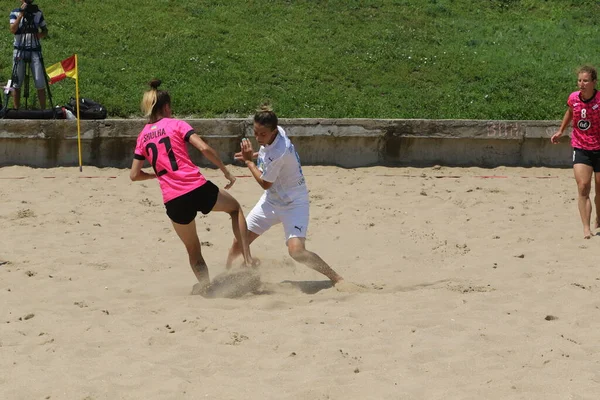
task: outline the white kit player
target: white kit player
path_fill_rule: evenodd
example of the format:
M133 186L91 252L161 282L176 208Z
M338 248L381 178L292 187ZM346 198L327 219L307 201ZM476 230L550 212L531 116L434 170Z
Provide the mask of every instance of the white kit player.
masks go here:
M306 250L305 241L309 220L309 197L298 154L285 132L278 124L278 119L275 113L266 107L254 114L254 135L260 147L259 153L254 153L250 140L243 138L240 152L235 154L236 159L244 162L257 182L265 191L245 220L249 231L248 240L251 243L275 224L282 223L289 254L293 259L327 276L337 288L341 289L343 278L337 273L315 253ZM227 268L231 267L233 260L241 254L241 246L235 239L227 260ZM252 160L257 157L256 165Z

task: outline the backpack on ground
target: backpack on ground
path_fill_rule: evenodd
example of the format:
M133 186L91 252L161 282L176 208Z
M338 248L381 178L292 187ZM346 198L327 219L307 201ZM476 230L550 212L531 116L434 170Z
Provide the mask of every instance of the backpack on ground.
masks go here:
M107 116L107 112L105 107L99 103L90 99L86 98L80 98L79 100L80 108L79 106L80 119L105 119ZM71 96L69 103L64 106L67 110L72 112L76 117L77 115L76 99Z

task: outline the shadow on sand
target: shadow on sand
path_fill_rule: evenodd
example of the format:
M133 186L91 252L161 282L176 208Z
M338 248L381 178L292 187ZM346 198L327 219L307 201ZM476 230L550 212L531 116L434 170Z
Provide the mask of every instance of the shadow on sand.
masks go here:
M284 288L290 288L312 295L324 290L333 288L332 282L328 280L324 281L294 281L286 280L276 284L270 284L262 282L258 273L252 270L244 270L233 272L225 272L213 278L211 284L206 288L202 289L199 284L194 285L191 295L200 295L206 298L239 298L248 294L263 295L273 294L280 291Z
M323 290L329 289L333 287L333 283L329 280L325 281L292 281L286 280L281 282L282 284L286 284L298 289L306 294L315 294Z

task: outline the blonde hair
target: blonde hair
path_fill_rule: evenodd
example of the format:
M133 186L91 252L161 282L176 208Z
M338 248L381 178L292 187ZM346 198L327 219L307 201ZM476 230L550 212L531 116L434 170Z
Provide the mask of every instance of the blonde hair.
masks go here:
M254 116L254 122L273 130L277 129L278 123L278 119L276 115L272 110L270 106L264 103L257 111Z
M166 91L158 90L158 88L162 82L158 79L154 79L149 82L150 89L144 93L140 107L143 115L153 122L157 120L159 116L162 112L165 105L170 105L171 101L169 93Z

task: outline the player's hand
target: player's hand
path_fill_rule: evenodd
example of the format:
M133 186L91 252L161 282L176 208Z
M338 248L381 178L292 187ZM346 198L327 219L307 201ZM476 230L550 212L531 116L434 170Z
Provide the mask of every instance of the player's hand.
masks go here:
M559 143L559 140L562 135L563 135L562 132L556 132L551 138L551 143L555 144Z
M243 161L252 161L255 154L250 140L246 138L243 138L241 144L241 157Z
M234 158L239 161L244 161L244 159L241 151L234 154ZM257 159L258 157L258 152L254 152L253 155L253 159Z
M243 161L243 157L241 151L240 152L236 152L234 155L234 159L239 161Z
M226 170L224 173L225 178L230 182L225 186L225 188L226 190L231 188L235 182L236 181L236 177L234 175L233 176L229 170Z

